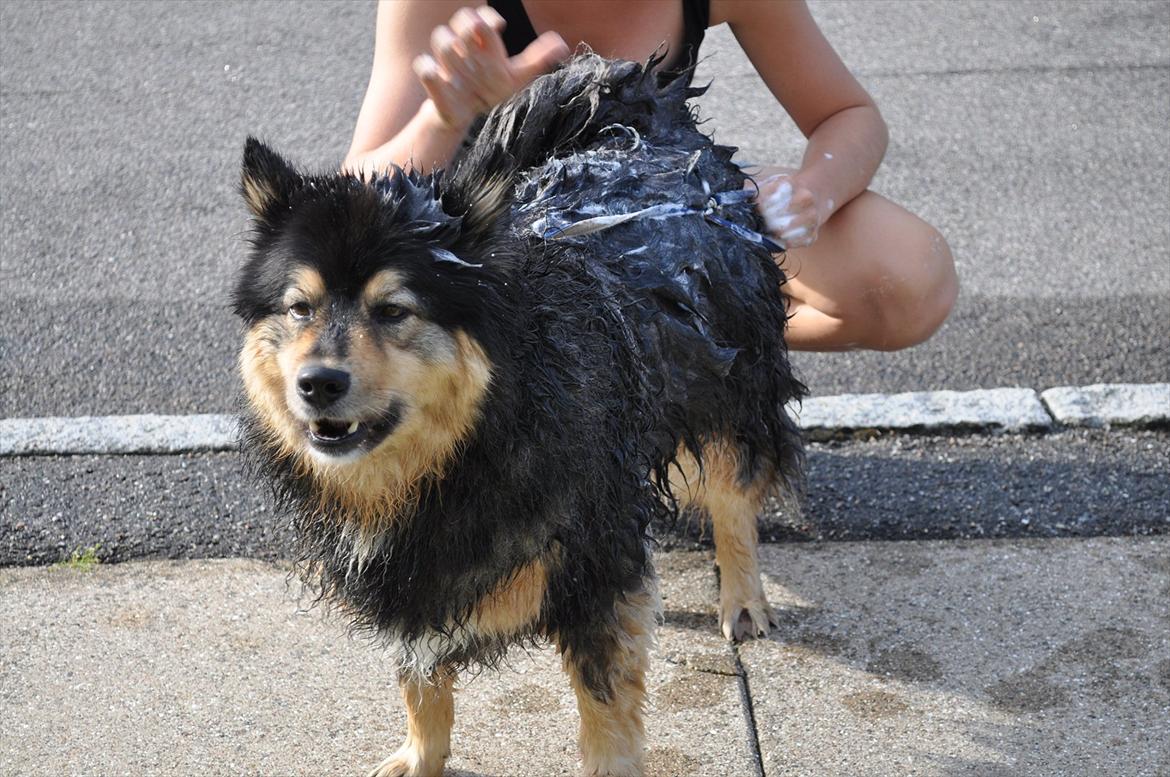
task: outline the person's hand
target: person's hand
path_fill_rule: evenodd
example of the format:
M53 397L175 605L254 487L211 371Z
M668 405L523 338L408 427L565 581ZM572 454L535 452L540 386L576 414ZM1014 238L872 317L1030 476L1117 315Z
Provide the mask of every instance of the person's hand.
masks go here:
M759 189L756 200L757 208L764 220L767 230L773 238L787 249L811 245L816 239L820 227L831 211L831 202L823 206L813 192L801 184L795 174L781 173L766 177L757 182Z
M569 55L569 48L558 34L550 31L543 34L515 57L509 57L500 35L505 25L504 19L492 8L485 6L476 9L464 8L456 12L448 24L436 27L430 38L432 53L419 55L414 61L413 68L442 121L453 128L464 129L479 115L500 104Z

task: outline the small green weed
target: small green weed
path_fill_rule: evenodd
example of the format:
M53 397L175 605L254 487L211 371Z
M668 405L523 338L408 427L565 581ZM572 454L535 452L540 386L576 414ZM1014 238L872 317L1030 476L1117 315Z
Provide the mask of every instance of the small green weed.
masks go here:
M82 571L88 571L102 562L97 554L101 544L82 549L74 550L70 558L53 565L55 567L59 567Z

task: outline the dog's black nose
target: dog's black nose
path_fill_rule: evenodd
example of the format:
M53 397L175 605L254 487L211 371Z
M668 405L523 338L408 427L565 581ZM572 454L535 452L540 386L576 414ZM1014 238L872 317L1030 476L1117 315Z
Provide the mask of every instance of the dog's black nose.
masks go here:
M350 385L350 376L347 372L322 366L303 368L297 376L297 389L299 396L311 405L319 409L324 409L338 400L346 394Z

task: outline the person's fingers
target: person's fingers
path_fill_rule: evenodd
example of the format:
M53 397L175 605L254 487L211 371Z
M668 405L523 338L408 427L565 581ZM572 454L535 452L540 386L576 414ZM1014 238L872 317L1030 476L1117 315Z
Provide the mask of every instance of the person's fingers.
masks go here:
M816 229L808 226L800 226L791 228L780 233L781 242L788 247L800 247L810 245L815 239L817 234Z
M420 55L412 62L412 68L430 99L439 107L447 102L445 92L446 85L440 75L438 66L430 55Z
M445 121L457 124L506 100L537 76L547 71L569 54L568 48L558 34L550 32L541 36L516 57L508 59L498 31L503 29L502 19L491 9L472 12L462 8L452 17L450 25L440 25L433 30L430 40L432 55L420 55L413 63L415 72L432 102Z
M772 229L783 228L789 224L793 215L789 207L792 199L793 189L791 182L785 177L772 181L767 181L767 193L761 197L760 208Z
M492 58L498 57L501 61L506 61L509 56L501 35L507 25L501 15L493 9L487 6L476 9L476 13L486 26L486 32L483 32L483 52Z
M476 13L498 34L502 33L506 27L506 20L495 9L488 5L484 5L475 9Z
M776 220L774 228L783 243L791 247L797 247L809 245L815 240L819 225L815 207L811 206L803 208L790 210L788 214Z
M820 211L817 198L811 190L799 184L790 172L779 172L757 179L758 191L755 199L758 212L762 216L766 230L786 248L796 248L810 245L817 239L820 223Z
M512 76L508 71L506 54L496 32L473 10L465 8L457 12L452 18L450 26L466 53L465 64L471 90L489 108L505 100L513 94Z
M481 35L490 33L490 29L476 13L468 8L461 8L451 19L449 26L460 44L461 54L465 59L467 68L473 75L477 75L481 69L479 61L482 58L486 59Z
M439 66L430 55L423 54L415 58L412 64L412 68L441 118L452 126L457 126L473 117L466 116L467 110L466 102L452 87Z
M816 200L812 192L807 189L798 187L794 192L788 207L790 211L799 212L809 211L815 214L817 207Z
M542 34L519 54L510 59L509 68L513 77L513 82L516 89L522 88L538 76L552 69L555 65L569 56L569 48L560 35L555 32L549 31Z
M432 90L441 84L437 65L431 56L426 54L421 54L414 59L412 63L412 69L416 76L427 91L429 96L433 98Z
M514 82L505 60L492 57L482 62L482 71L478 80L477 94L493 106L511 97L515 92Z
M430 42L434 58L442 68L444 77L449 81L456 90L469 89L473 74L467 63L466 52L463 42L445 25L441 25L433 29Z
M482 51L486 50L489 38L494 32L484 19L476 11L465 7L456 12L449 23L450 28L460 37L470 52Z

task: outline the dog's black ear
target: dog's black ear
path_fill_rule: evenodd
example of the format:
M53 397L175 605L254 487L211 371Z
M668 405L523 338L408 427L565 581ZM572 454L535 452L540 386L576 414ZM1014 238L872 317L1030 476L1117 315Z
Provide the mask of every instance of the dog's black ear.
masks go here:
M251 213L262 222L271 223L273 215L288 202L289 195L299 175L281 156L254 137L250 136L246 140L243 158L241 180L241 191Z

